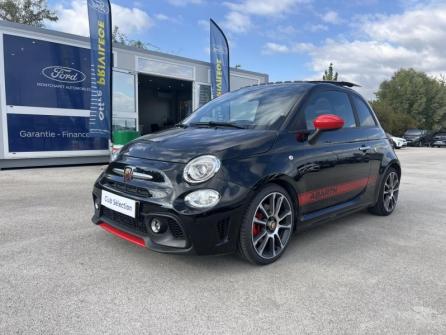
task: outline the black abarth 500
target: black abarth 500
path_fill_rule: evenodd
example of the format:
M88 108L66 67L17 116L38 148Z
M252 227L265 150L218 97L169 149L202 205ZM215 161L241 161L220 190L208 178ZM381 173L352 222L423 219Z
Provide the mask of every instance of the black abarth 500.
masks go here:
M350 88L353 84L342 82L292 82L261 85L243 88L215 99L197 110L174 128L141 137L124 146L117 157L97 179L93 191L94 211L93 222L108 231L131 242L155 251L173 253L221 254L237 251L248 261L258 264L272 263L283 254L294 232L310 224L327 220L367 208L374 214L389 215L394 211L398 198L401 173L400 164L386 135L371 108L361 96Z

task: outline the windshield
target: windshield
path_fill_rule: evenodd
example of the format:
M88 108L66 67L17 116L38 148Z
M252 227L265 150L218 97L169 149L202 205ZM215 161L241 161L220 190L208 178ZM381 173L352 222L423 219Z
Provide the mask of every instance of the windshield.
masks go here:
M283 122L293 106L303 95L306 90L306 86L290 84L291 85L259 86L242 89L234 92L228 93L208 103L199 109L182 122L189 126L199 125L220 126L236 126L242 128L273 129L278 129Z
M405 133L405 135L421 135L421 130L417 129L408 129Z

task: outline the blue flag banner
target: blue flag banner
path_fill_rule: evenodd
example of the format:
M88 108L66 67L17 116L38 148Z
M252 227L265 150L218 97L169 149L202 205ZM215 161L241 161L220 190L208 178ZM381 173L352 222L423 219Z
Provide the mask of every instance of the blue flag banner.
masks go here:
M210 18L210 53L211 75L211 82L212 98L218 97L230 90L229 48L227 40L224 34L218 25Z
M88 11L90 31L91 55L91 98L90 107L91 111L89 125L90 135L94 137L106 137L111 138L111 127L112 111L111 88L112 48L111 23L111 8L109 0L88 0Z

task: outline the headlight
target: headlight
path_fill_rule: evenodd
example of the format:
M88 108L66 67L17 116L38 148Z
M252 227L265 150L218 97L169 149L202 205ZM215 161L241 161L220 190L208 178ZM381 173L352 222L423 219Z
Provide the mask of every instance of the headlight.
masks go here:
M123 147L123 145L114 145L112 146L111 155L111 162L115 161L117 158L120 152Z
M195 208L203 209L204 208L208 208L212 207L216 205L220 199L220 195L217 191L209 189L204 189L202 190L198 190L190 193L185 197L185 201L188 206Z
M190 161L186 166L183 173L183 178L188 182L194 184L203 182L208 180L214 176L219 170L221 165L220 161L217 157L210 155L205 155L196 158Z

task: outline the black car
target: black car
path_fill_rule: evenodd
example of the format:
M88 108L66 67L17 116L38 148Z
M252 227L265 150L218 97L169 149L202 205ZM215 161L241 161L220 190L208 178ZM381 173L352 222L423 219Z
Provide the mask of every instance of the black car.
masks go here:
M350 83L295 82L254 86L228 93L208 103L172 129L142 137L123 147L119 155L98 178L94 185L93 198L95 209L93 222L113 234L155 251L170 253L220 254L238 251L247 260L257 264L268 264L279 258L287 247L294 231L302 229L310 224L324 221L367 208L377 215L389 215L394 211L398 198L401 167L389 141L370 107L360 95L348 87Z
M416 146L420 147L425 145L429 142L427 138L428 134L426 130L423 130L415 128L407 129L403 136L404 140L405 138L408 146Z
M433 147L445 147L446 145L446 130L442 130L440 131L435 133L432 137L432 139L430 145Z

